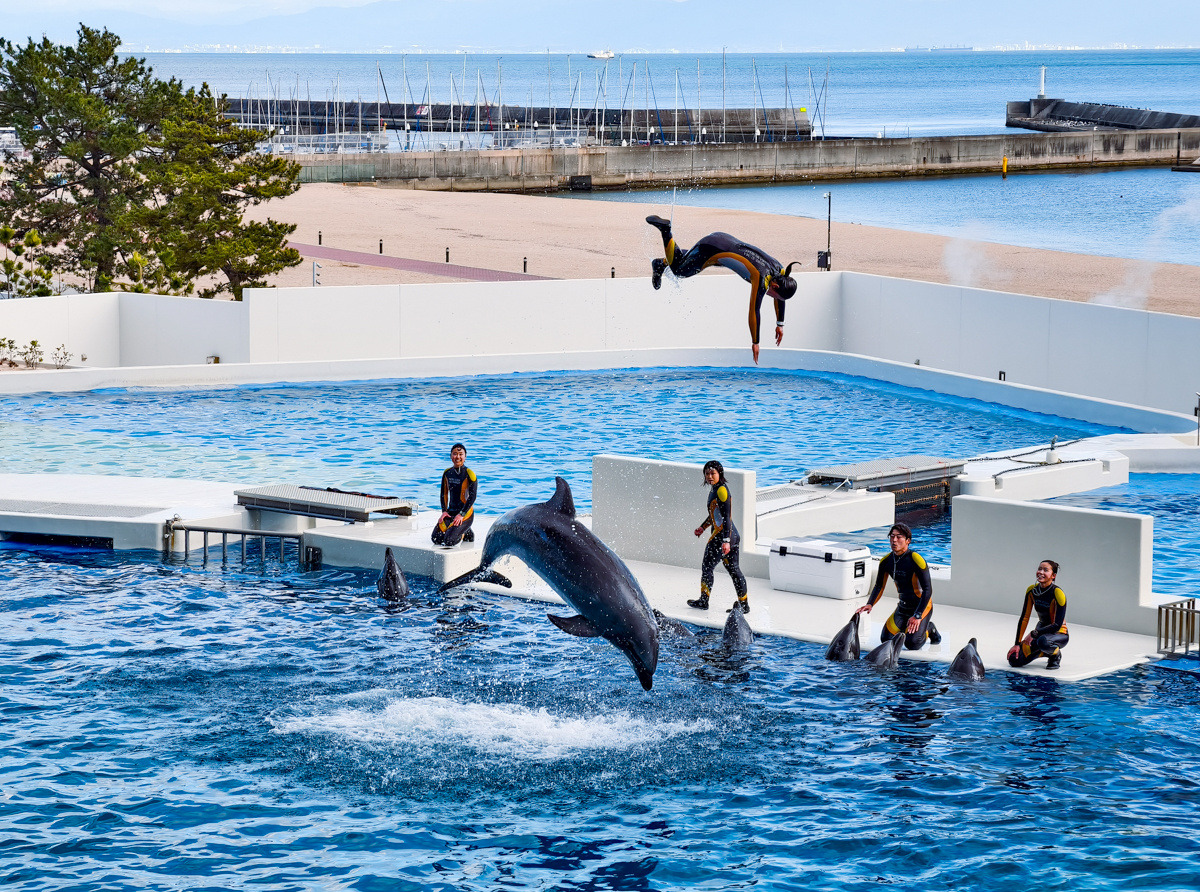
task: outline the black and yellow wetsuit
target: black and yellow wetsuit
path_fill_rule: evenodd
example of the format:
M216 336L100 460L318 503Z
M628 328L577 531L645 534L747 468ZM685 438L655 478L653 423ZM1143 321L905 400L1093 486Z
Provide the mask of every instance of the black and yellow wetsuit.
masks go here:
M725 232L715 232L699 240L690 250L683 251L676 243L668 230L663 232L664 249L668 266L677 278L688 278L712 266L719 265L732 270L751 285L748 322L753 344L760 344L761 310L762 302L773 279L784 274L783 268L778 261L758 248L743 242ZM778 325L783 325L785 313L785 299L774 298L776 320Z
M910 549L898 556L892 551L880 561L876 580L866 603L872 607L878 602L889 577L895 580L898 597L897 607L885 623L881 636L881 641L890 641L898 632L905 631L905 644L906 649L918 649L923 646L929 631L929 625L932 615L932 584L927 563L922 556ZM906 633L907 624L914 615L920 618L920 624L916 632Z
M1018 622L1015 643L1019 648L1017 653L1009 658L1010 664L1015 667L1024 666L1042 656L1049 657L1048 668L1056 667L1061 658L1061 649L1070 641L1066 621L1066 596L1062 589L1052 583L1044 587L1035 584L1027 587L1022 612ZM1027 625L1035 610L1039 621L1032 631L1030 644L1021 644Z
M474 516L474 506L477 494L477 479L475 473L465 465L460 468L450 467L442 475L440 495L441 508L448 516L440 520L431 536L433 544L451 546L456 545L470 531ZM456 516L461 516L463 522L457 526L451 525Z
M747 606L747 583L739 565L740 537L732 516L732 502L727 484L722 481L711 488L708 500L708 516L700 526L712 530L703 556L701 579L701 600L707 604L714 581L714 570L718 562L723 564L732 579L739 602ZM723 554L723 546L727 542L730 547L728 554Z

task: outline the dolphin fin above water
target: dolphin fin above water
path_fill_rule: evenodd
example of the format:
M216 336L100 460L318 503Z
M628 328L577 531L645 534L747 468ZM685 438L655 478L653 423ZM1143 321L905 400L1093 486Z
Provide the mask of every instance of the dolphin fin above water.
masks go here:
M753 644L754 638L753 632L746 619L744 613L739 604L735 603L734 608L730 611L722 632L722 645L730 651L744 649Z
M948 669L948 675L952 677L967 680L977 680L986 676L982 661L977 652L977 638L972 638L958 653Z
M403 601L409 596L409 588L403 573L395 559L391 547L386 547L384 557L384 565L380 575L377 580L377 590L381 598L390 601Z
M839 661L854 661L859 659L860 655L859 628L860 614L854 613L850 620L837 634L828 646L825 656L826 660Z
M589 638L602 636L602 630L584 616L578 615L571 617L562 617L551 614L546 614L552 623L566 633L579 637Z
M480 566L450 581L439 587L438 592L440 594L445 592L452 588L479 582L495 584L508 588L512 588L512 582L505 576L495 571Z

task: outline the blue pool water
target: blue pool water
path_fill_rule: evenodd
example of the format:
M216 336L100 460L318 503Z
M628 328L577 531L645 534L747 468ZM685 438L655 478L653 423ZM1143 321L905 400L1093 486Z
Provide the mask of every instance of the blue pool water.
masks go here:
M997 673L970 688L948 682L940 666L906 663L892 675L824 661L817 645L765 637L736 658L720 653L714 633L664 645L653 693L641 692L614 648L561 634L545 620L545 606L463 590L438 596L430 579L412 578L414 597L404 608L378 602L372 573L330 569L306 575L270 562L262 572L161 564L156 555L0 548L0 609L6 646L0 659L0 878L17 889L838 889L868 885L990 890L1012 884L1055 889L1200 889L1194 865L1200 852L1200 677L1147 667L1071 686ZM40 395L7 400L0 470L158 474L379 486L430 494L445 460L441 443L466 439L492 509L541 498L556 471L586 490L590 454L601 449L693 461L714 454L761 468L764 481L786 479L813 463L919 450L958 456L1103 429L840 377L717 370L533 376L221 390ZM1088 497L1168 513L1174 490L1157 477Z

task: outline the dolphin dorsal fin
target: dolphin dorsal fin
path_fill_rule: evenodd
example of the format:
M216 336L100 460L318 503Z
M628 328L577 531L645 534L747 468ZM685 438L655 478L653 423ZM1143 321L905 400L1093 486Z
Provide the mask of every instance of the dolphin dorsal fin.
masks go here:
M573 518L577 515L569 485L565 479L560 476L556 478L556 492L546 504L547 508Z

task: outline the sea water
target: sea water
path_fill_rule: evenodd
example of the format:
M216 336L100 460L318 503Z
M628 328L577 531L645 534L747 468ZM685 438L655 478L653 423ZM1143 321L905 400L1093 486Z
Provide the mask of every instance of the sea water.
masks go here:
M838 890L867 884L988 891L1011 883L1055 889L1198 889L1200 677L1148 667L1074 685L995 672L975 686L949 682L941 665L905 663L893 674L823 661L821 646L762 637L744 654L723 653L715 631L664 642L653 692L643 692L615 648L558 633L545 618L546 606L467 590L438 595L431 580L413 576L409 603L380 603L371 571L332 569L307 574L269 560L264 570L162 563L156 554L0 546L0 674L0 877L19 889L776 889ZM464 439L481 480L481 509L490 511L547 497L553 474L566 474L586 501L589 454L599 449L691 461L717 456L736 466L764 468L763 483L790 479L812 463L922 450L955 456L1101 432L1103 428L844 377L719 369L171 391L117 391L9 398L0 470L117 473L378 486L430 498L450 441ZM1110 504L1194 512L1136 480ZM1180 516L1178 548L1198 552L1193 522Z

